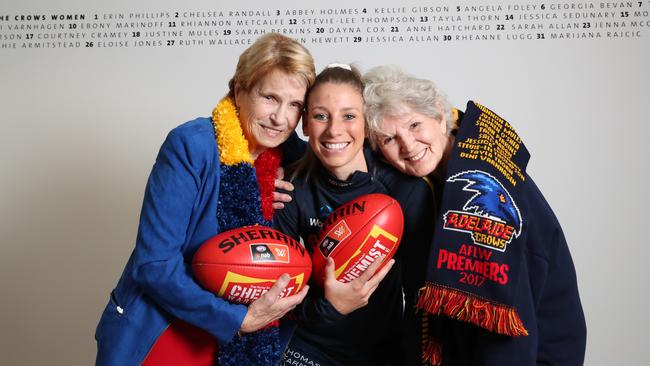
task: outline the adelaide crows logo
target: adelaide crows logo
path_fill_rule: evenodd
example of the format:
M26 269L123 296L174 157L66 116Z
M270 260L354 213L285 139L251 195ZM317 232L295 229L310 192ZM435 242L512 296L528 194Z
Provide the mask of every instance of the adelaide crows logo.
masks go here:
M503 252L512 240L520 235L522 230L522 221L520 211L510 194L496 178L486 172L475 170L458 173L448 178L447 182L463 181L467 183L462 190L475 193L460 210L448 210L444 216L444 229L465 232L470 234L475 244Z

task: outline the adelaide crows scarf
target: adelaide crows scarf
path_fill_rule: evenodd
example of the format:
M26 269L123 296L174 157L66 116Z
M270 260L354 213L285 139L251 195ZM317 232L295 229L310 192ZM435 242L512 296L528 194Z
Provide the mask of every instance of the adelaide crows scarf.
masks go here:
M509 336L527 336L528 332L518 315L514 298L522 263L528 223L522 191L526 183L525 169L529 158L529 153L510 124L482 105L470 101L463 116L448 163L439 215L435 223L435 234L428 265L427 282L421 290L417 306L433 314L443 314L451 318L471 323L496 333ZM425 358L435 364L439 361L440 347L432 342L425 352Z
M213 111L212 117L220 158L220 186L217 213L217 220L222 231L255 224L271 226L273 211L272 207L275 175L282 159L280 148L268 149L253 160L249 151L248 142L244 136L234 102L231 98L223 98ZM278 323L274 322L265 328L253 333L238 335L230 342L219 345L219 364L224 366L237 365L273 365L279 362L281 354Z

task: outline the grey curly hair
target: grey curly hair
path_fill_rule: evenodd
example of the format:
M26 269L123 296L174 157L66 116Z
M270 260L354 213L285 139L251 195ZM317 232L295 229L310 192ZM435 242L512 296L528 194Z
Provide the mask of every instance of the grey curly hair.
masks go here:
M445 94L439 90L433 82L425 79L420 79L405 72L396 65L374 67L363 76L365 109L367 129L372 147L376 147L375 136L381 132L381 126L385 116L397 116L410 112L416 112L437 119L445 116L448 136L454 127L452 109Z

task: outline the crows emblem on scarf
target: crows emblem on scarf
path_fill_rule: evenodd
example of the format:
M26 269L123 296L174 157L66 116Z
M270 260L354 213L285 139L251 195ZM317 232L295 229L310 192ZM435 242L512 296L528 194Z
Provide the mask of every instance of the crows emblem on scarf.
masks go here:
M479 215L490 217L497 220L507 222L513 225L516 230L514 234L518 237L522 229L522 221L520 212L510 194L496 178L489 174L483 171L473 170L458 173L448 178L448 182L464 181L468 183L463 188L464 191L472 192L476 193L463 205L463 210L475 213Z

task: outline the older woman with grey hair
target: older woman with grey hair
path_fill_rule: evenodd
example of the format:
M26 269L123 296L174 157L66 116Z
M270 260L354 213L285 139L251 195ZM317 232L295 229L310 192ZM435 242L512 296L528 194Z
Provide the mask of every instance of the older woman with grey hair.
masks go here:
M389 162L405 174L423 177L446 167L446 152L453 144L454 119L452 109L445 95L431 81L410 76L395 66L381 66L373 69L364 75L365 88L364 93L367 121L371 145L375 148L379 148Z
M427 279L422 288L418 307L433 314L430 338L423 355L433 364L458 365L581 365L584 359L586 326L578 292L575 269L560 226L550 207L525 169L529 155L521 140L510 124L480 104L469 101L464 114L452 109L444 94L431 81L415 77L393 66L380 66L364 74L366 113L370 142L390 164L405 174L427 178L434 188L439 214L435 222L435 235L428 262Z

